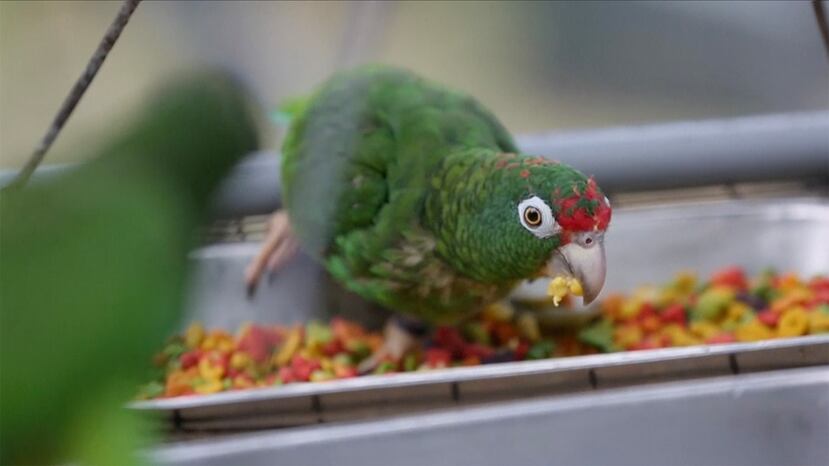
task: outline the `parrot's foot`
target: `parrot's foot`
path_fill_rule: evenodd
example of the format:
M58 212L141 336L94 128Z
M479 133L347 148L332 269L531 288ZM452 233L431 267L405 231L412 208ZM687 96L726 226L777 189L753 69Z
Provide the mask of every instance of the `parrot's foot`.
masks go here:
M274 213L270 221L267 236L257 256L252 260L245 273L245 280L249 297L254 294L259 280L266 269L271 273L275 272L287 263L290 259L294 257L299 249L299 244L292 228L286 211L280 210Z
M426 327L423 323L401 316L393 316L387 322L384 329L384 342L382 346L358 365L358 371L361 375L371 373L382 363L386 361L390 361L399 362L405 354L419 345L421 339L426 333Z

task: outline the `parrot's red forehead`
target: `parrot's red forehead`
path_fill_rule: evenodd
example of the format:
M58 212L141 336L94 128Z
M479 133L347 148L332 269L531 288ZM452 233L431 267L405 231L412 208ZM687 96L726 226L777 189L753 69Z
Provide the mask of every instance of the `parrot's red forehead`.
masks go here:
M564 229L572 232L585 231L606 230L610 222L611 216L611 209L608 199L604 196L596 185L595 180L591 177L586 184L580 183L573 186L571 196L562 197L563 193L554 196L553 202L557 208L556 222Z

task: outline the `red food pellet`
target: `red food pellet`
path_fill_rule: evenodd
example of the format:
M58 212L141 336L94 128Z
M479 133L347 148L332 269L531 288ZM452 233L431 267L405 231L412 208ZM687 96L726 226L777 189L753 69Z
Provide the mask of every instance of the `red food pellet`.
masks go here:
M345 348L340 339L336 338L323 345L322 350L323 354L327 356L332 357L341 352L345 351Z
M450 352L453 356L457 357L461 355L466 344L457 328L445 326L442 326L437 328L433 339L436 345Z
M198 364L199 360L202 355L202 351L197 349L186 352L180 356L180 364L182 369L185 370Z
M246 352L254 361L261 363L266 361L271 356L272 347L269 337L264 329L255 325L251 325L243 337L238 343L237 348L242 351Z
M662 325L661 320L655 315L651 315L641 321L641 328L647 332L653 332L659 329Z
M745 291L748 287L747 281L743 269L739 267L731 266L720 270L712 275L711 282L712 284L731 287L739 291Z
M479 359L483 359L489 357L496 352L490 347L475 343L471 344L466 344L463 349L463 357L466 358L475 357Z
M514 358L517 362L525 359L527 354L529 350L529 345L526 341L521 341L516 348L514 354Z
M356 368L351 366L335 366L334 373L337 378L348 378L355 377L359 374Z
M496 339L499 344L505 344L514 338L518 336L517 330L514 326L509 323L505 322L499 322L494 325L494 332Z
M651 302L646 302L641 305L638 315L637 313L637 319L640 323L649 318L658 317L655 306Z
M816 289L814 293L814 297L811 301L811 306L816 306L822 304L829 304L829 289Z
M452 358L451 354L448 350L441 348L428 348L425 353L425 361L428 366L433 367L448 366Z
M663 340L647 339L640 342L633 344L630 348L631 351L640 350L657 349L663 347Z
M776 327L779 320L780 316L779 314L770 310L765 310L757 314L757 318L764 324L770 327Z
M686 319L686 311L684 307L680 304L672 304L664 309L661 314L661 318L663 322L668 323L674 323L685 326L687 322Z
M736 339L734 335L730 333L721 333L710 338L705 341L705 343L710 344L717 344L732 343L736 341Z
M281 382L285 384L295 382L297 379L294 374L292 369L288 366L279 368L278 376Z

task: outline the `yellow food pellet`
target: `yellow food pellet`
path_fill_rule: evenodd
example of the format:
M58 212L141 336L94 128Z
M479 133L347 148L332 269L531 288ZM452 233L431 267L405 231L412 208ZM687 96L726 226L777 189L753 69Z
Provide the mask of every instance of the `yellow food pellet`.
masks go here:
M620 315L621 319L626 320L634 319L637 315L638 316L642 308L643 303L640 299L633 299L626 300L622 305L620 311Z
M619 318L621 314L621 310L623 305L626 300L624 295L618 294L612 294L607 296L601 304L602 313L606 316L614 319L614 320Z
M219 392L223 390L223 382L219 379L215 379L209 381L206 383L196 386L194 389L197 393L202 394L208 394L215 393Z
M674 286L676 290L684 294L689 294L693 292L697 285L697 277L695 273L688 271L678 273L674 282Z
M489 321L504 322L511 320L515 310L508 304L501 302L497 302L487 306L483 312L483 317Z
M224 375L224 370L222 366L212 364L207 357L200 359L198 366L199 370L199 374L203 379L208 380L220 380Z
M319 382L328 380L332 380L335 376L333 374L327 371L323 370L316 370L311 373L310 378L310 382Z
M241 370L249 367L252 363L252 359L247 353L243 352L236 352L231 356L230 363L231 367Z
M736 328L734 335L737 340L743 342L748 342L759 341L772 338L774 337L774 333L761 322L757 318Z
M796 274L792 273L789 273L784 275L779 278L778 287L781 290L786 291L804 287L804 285Z
M196 321L191 324L187 329L185 335L185 341L186 345L190 348L197 348L201 344L203 339L205 335L205 331L203 326L200 322Z
M726 313L726 319L736 321L740 320L743 316L752 311L751 307L743 302L735 301L728 305Z
M563 298L569 294L579 296L583 296L583 288L580 282L575 278L562 276L558 276L551 280L548 286L547 293L551 298L552 296L554 306L558 306L561 302Z
M579 296L583 296L583 289L582 285L579 280L575 279L571 279L569 287L569 290L572 295Z
M692 335L691 333L681 326L676 324L670 324L662 329L661 333L668 336L673 346L689 346L701 344L702 340Z
M527 313L523 313L518 317L517 322L518 329L521 335L522 336L531 342L537 342L541 337L541 331L537 319L533 314Z
M614 334L614 342L620 347L627 348L641 342L644 335L642 330L640 327L633 325L625 325L615 329Z
M805 334L809 327L809 319L805 310L801 307L794 307L784 312L781 316L777 328L777 335L781 337L788 337L799 336Z
M809 334L815 334L829 332L829 314L816 309L812 311L809 315Z
M693 335L704 340L712 337L720 333L721 333L721 329L713 323L707 321L702 320L698 321L690 323L690 330Z
M302 337L301 328L297 327L290 331L285 341L277 353L273 357L274 364L280 367L288 363L299 348L301 343Z
M230 335L223 331L218 331L214 330L202 340L200 347L204 350L212 350L217 349L221 351L232 351L234 347L233 339Z

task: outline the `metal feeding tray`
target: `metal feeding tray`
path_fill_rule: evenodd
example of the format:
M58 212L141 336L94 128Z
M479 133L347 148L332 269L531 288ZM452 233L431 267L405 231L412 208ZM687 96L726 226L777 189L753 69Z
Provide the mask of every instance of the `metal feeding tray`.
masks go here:
M249 465L293 464L334 465L452 465L459 464L492 465L527 464L596 465L776 465L829 465L829 367L780 371L612 389L599 393L554 396L475 407L457 407L441 412L365 422L336 424L229 436L223 438L185 442L158 448L147 455L154 464L175 466L240 464Z
M303 384L132 403L133 408L162 414L176 433L221 432L372 418L522 398L587 392L640 384L799 367L829 365L829 335L748 343L677 348L509 363ZM642 284L664 282L680 270L693 270L704 276L725 265L740 265L753 275L769 266L807 276L829 272L829 202L819 198L780 200L738 200L617 210L606 240L609 267L606 288L610 291L630 290ZM264 286L252 302L245 299L241 276L256 245L215 245L193 254L197 265L189 318L202 320L206 325L233 329L245 320L289 323L327 316L328 300L319 291L326 288L321 270L302 257ZM551 438L561 433L549 430Z

